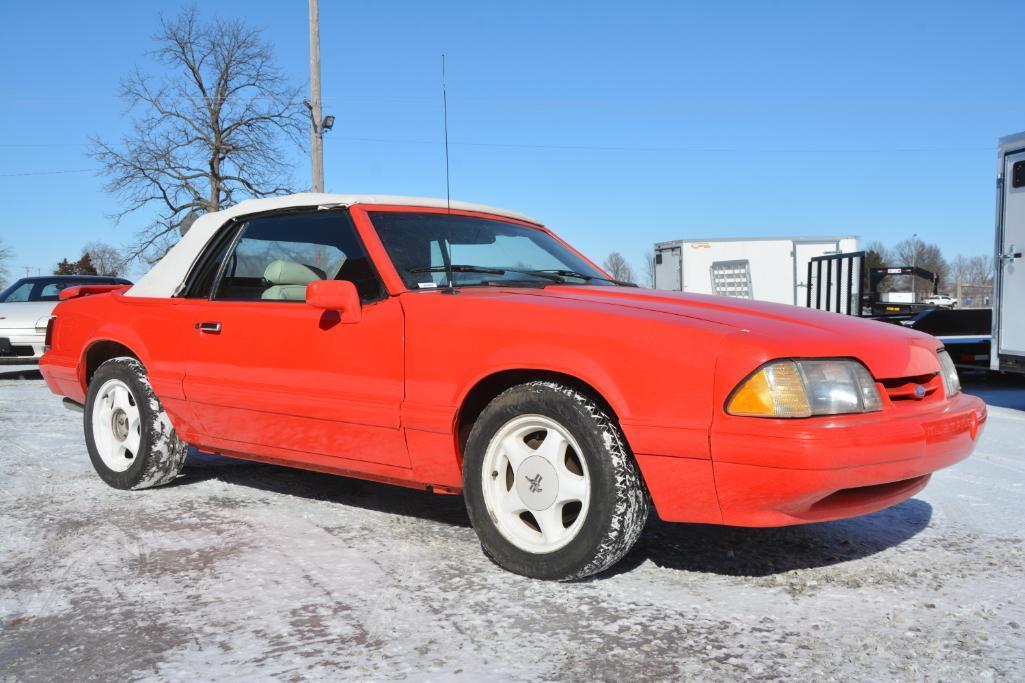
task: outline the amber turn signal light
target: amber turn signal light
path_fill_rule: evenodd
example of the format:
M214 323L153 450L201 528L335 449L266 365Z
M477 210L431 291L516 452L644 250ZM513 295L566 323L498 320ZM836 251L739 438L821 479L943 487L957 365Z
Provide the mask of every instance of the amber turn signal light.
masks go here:
M747 379L734 394L728 404L728 413L735 415L774 417L806 417L812 414L796 363L789 361L783 361L766 366Z

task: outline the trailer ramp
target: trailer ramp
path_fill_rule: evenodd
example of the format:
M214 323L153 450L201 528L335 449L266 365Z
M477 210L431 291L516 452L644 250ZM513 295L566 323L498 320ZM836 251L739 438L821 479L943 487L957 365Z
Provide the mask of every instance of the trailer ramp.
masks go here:
M811 258L808 263L806 307L856 316L862 316L861 295L864 267L865 251L823 255Z

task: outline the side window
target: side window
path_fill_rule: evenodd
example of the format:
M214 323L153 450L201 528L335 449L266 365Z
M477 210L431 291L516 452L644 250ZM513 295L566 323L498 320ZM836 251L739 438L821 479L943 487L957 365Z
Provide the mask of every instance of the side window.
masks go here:
M313 213L300 213L254 218L244 224L235 247L225 260L214 298L220 300L304 301L306 284L319 279L337 279L353 281L364 302L380 299L383 294L383 288L362 246L348 213L343 211L320 211Z
M43 301L54 301L59 300L59 295L64 286L59 283L46 283L39 294L39 299ZM74 286L80 283L72 283L67 286Z
M5 301L8 302L28 302L33 285L31 281L23 283L15 289L9 293Z
M189 298L198 298L205 299L209 297L213 289L214 281L218 274L225 255L239 229L238 225L233 225L222 234L217 236L209 248L210 250L200 262L198 271L185 296Z

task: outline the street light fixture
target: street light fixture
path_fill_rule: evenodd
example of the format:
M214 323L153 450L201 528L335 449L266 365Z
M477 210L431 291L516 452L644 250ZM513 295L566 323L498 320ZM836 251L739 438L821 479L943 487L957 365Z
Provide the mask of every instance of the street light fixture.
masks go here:
M317 136L322 136L324 132L332 129L335 122L336 117L332 115L325 115L319 123L314 119L313 107L309 101L304 99L303 102L307 109L309 110L314 132Z

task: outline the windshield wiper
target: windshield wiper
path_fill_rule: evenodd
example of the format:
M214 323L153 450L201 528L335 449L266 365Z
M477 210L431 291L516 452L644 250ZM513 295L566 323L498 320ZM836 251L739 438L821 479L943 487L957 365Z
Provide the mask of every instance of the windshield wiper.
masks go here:
M547 269L545 270L530 271L539 274L553 274L558 276L573 277L579 278L586 281L599 280L609 282L619 286L630 287L638 287L638 284L595 275L590 275L567 269Z
M411 269L407 272L414 273L457 272L493 274L500 275L505 273L506 271L502 269L485 267L481 266L452 264L454 265L444 265L428 267L419 267Z
M524 274L542 278L554 282L564 282L563 277L557 273L534 270L511 268L502 268L459 264L412 268L408 272L413 274L422 273L475 273L497 275L504 275L508 273Z

